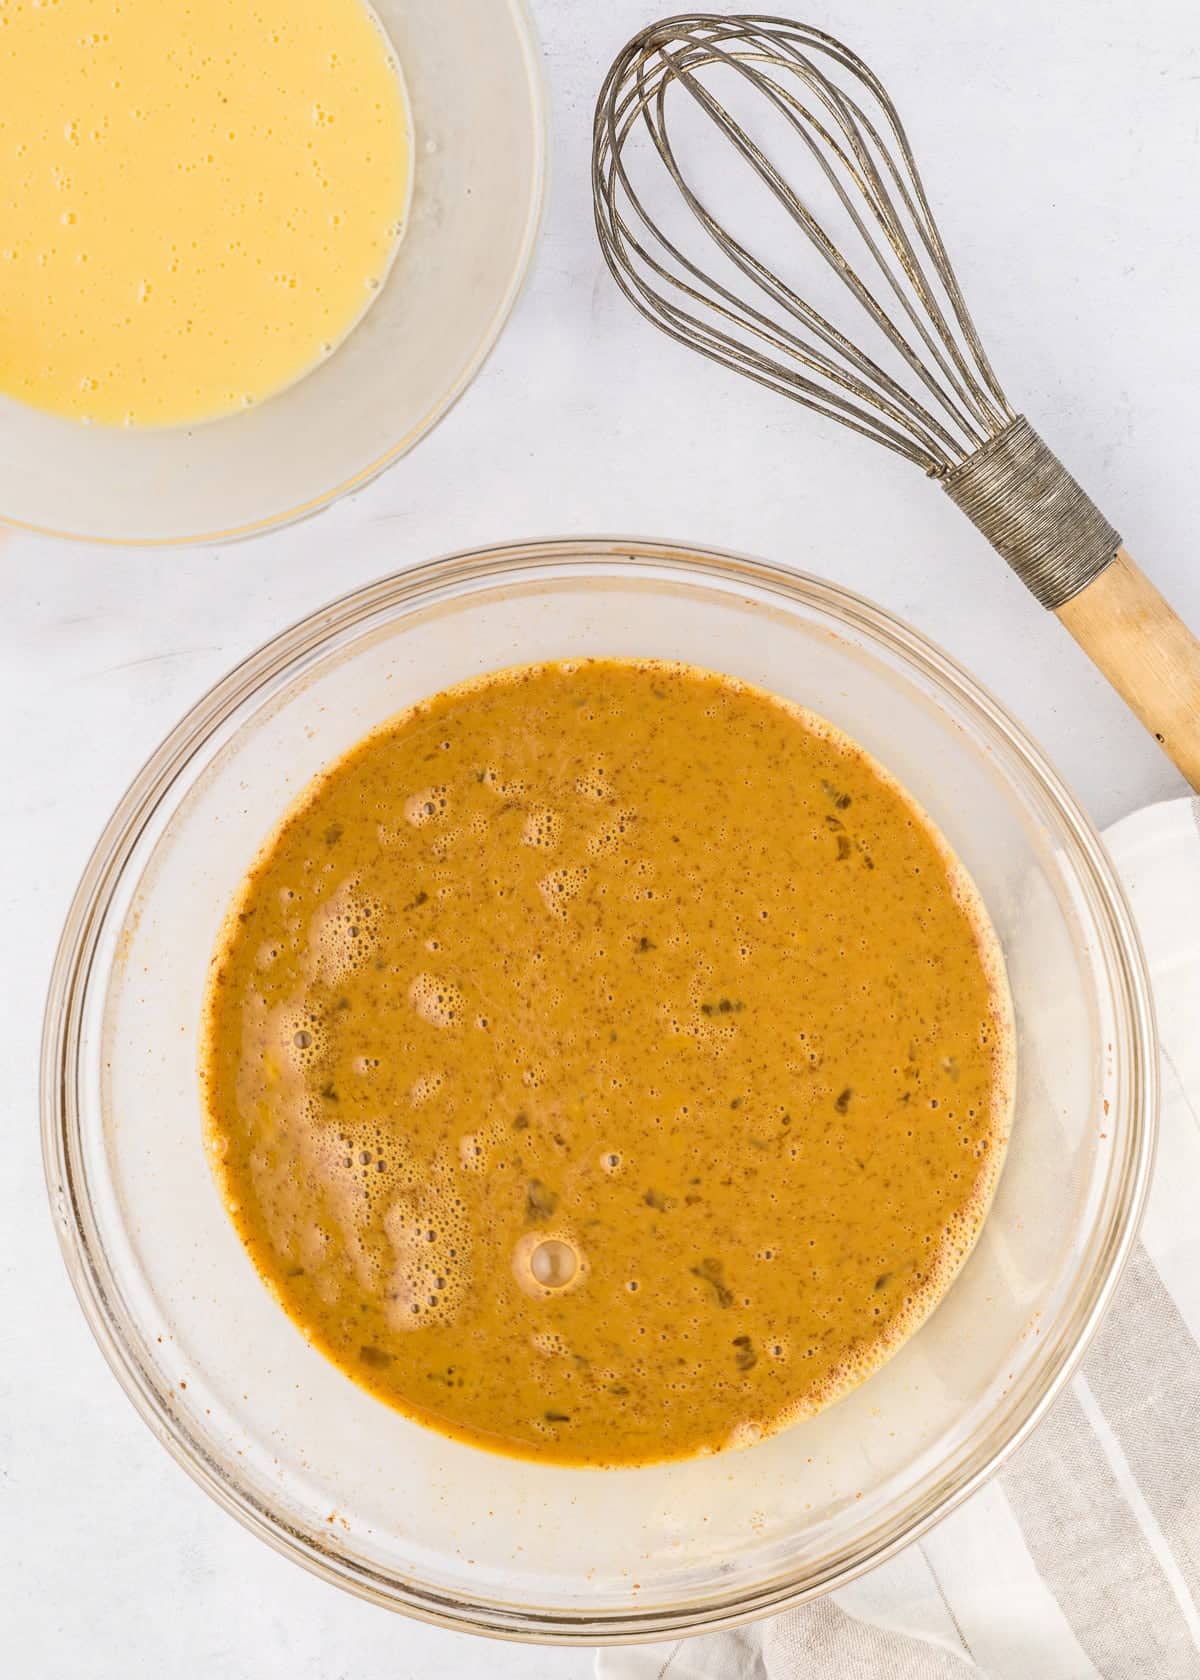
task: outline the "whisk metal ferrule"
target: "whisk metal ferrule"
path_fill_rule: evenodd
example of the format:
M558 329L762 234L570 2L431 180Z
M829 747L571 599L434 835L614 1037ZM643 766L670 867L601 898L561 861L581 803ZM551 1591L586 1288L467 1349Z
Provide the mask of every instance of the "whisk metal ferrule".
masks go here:
M1091 583L1110 564L1122 542L1119 534L1025 418L1021 415L940 478L948 495L984 535L1045 607L1055 610Z

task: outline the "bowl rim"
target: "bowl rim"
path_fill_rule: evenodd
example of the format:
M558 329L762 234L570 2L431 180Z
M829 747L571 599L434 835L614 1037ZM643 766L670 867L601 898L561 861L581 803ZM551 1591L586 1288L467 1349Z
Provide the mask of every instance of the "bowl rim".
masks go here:
M44 1172L60 1249L80 1306L107 1363L144 1422L198 1485L249 1530L317 1576L375 1603L441 1627L531 1643L590 1646L631 1644L729 1628L808 1602L857 1578L917 1539L991 1478L1038 1424L1081 1362L1132 1251L1149 1189L1157 1138L1159 1063L1155 1015L1145 959L1129 902L1096 830L1039 749L1000 703L951 658L900 618L850 590L794 568L707 546L623 537L584 536L533 540L453 552L360 586L304 617L247 656L205 692L152 753L123 796L93 849L70 905L48 987L41 1046L40 1102ZM574 567L629 575L667 569L686 582L743 579L797 604L831 614L911 663L1003 736L1055 810L1092 911L1101 919L1118 962L1113 1000L1128 1049L1128 1143L1107 1238L1072 1312L1069 1328L1043 1356L1045 1363L1009 1415L937 1484L916 1516L897 1515L859 1543L860 1555L828 1564L805 1580L785 1573L752 1588L661 1609L619 1609L591 1613L526 1607L445 1593L356 1562L296 1531L227 1474L181 1417L168 1410L124 1329L77 1158L83 1115L78 1093L81 1024L98 946L113 891L151 819L195 753L265 686L302 667L322 646L375 616L494 583L557 577Z
M518 252L505 291L487 327L455 380L408 431L379 455L344 480L287 509L229 527L219 527L176 536L106 536L0 515L2 522L15 530L103 548L178 549L215 544L229 544L304 522L342 498L365 487L416 446L445 419L477 377L495 349L527 283L545 219L551 161L548 81L544 54L528 0L505 0L511 13L514 31L525 65L534 141L533 173L529 185L529 209Z

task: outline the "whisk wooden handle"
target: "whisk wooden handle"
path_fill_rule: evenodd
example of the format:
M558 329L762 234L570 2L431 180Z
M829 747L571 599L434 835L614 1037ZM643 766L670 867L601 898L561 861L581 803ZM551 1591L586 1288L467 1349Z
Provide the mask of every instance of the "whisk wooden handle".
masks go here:
M941 477L943 488L1045 607L1052 609L1196 790L1200 792L1200 643L1128 555L1115 528L1024 417L1018 415Z
M1200 793L1200 642L1122 547L1112 562L1080 592L1055 609L1058 618L1150 732L1193 787Z

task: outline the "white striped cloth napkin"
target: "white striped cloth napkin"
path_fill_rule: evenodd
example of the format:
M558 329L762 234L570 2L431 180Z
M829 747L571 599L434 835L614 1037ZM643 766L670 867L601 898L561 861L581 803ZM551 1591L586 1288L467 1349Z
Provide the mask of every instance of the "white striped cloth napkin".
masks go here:
M1161 1032L1163 1098L1160 1149L1152 1194L1139 1241L1115 1300L1082 1367L1047 1417L998 1478L916 1544L852 1585L812 1604L735 1632L598 1654L597 1680L988 1680L1200 1680L1200 1049L1200 800L1181 800L1136 813L1104 836L1131 898L1151 969Z

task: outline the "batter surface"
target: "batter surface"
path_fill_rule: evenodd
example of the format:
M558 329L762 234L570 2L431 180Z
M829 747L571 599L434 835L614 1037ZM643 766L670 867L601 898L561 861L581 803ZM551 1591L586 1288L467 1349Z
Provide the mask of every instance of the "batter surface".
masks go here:
M398 70L380 26L359 0L0 0L0 391L61 415L114 425L167 425L208 419L267 398L318 364L355 324L386 276L405 208L409 168L407 119Z
M210 1155L233 1220L260 1273L301 1330L353 1379L409 1415L457 1437L514 1454L576 1464L631 1465L746 1443L830 1402L888 1357L942 1295L974 1239L1002 1161L1011 1101L1011 1010L995 941L973 888L915 804L857 747L807 712L731 679L674 664L599 660L516 668L446 692L389 722L321 776L287 817L244 885L213 962L203 1058Z

